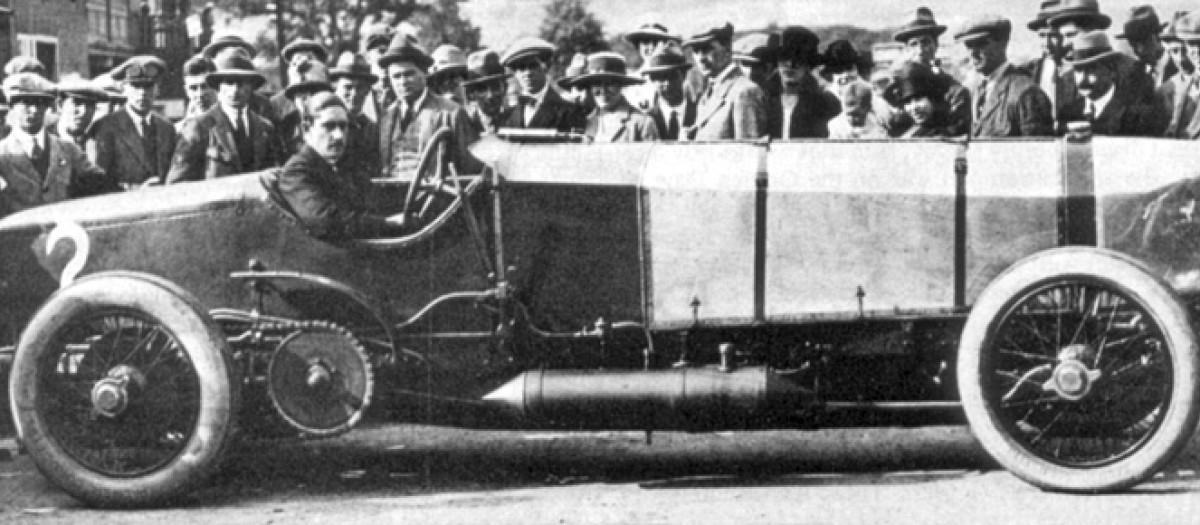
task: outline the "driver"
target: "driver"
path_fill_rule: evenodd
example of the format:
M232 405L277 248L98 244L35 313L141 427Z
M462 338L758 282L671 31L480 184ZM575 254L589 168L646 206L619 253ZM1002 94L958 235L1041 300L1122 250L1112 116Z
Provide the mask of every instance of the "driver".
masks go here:
M372 189L369 179L351 169L353 160L346 157L348 130L350 118L344 102L331 92L320 92L308 99L302 126L304 145L283 167L278 178L277 186L279 193L310 234L321 239L336 241L367 237L396 237L408 232L403 216L386 217L370 213L367 204L368 196Z

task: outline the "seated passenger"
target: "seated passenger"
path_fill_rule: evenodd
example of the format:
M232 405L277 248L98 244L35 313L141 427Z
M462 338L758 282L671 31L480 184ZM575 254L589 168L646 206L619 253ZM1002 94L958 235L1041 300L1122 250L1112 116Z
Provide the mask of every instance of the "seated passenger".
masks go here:
M399 236L407 231L402 217L389 218L371 213L367 207L368 196L372 190L369 180L352 170L353 160L345 155L348 145L350 118L344 102L332 93L321 92L308 99L302 127L305 144L282 168L276 184L280 195L310 234L318 238L335 241L366 237Z
M664 50L651 56L648 62L644 64L641 73L648 83L654 87L655 99L653 107L641 108L655 121L660 139L673 141L681 139L681 132L694 125L697 109L697 101L686 92L684 84L687 72L692 66L682 55L670 50Z
M949 106L945 99L945 95L950 86L930 68L918 62L907 62L896 72L895 80L885 94L889 103L903 110L911 123L907 127L893 130L893 136L901 138L915 138L944 137L952 135Z
M865 84L861 83L851 83L842 86L839 93L843 112L829 122L829 138L845 140L864 139L882 139L888 137L888 132L872 108L872 89Z
M598 142L620 142L655 141L659 139L657 127L652 119L629 104L622 93L624 87L643 83L641 79L627 75L624 58L618 54L610 52L602 52L589 55L584 73L575 78L571 85L585 88L590 92L597 108L588 116L584 132Z
M1158 137L1163 134L1167 120L1157 104L1138 99L1134 90L1122 84L1116 59L1119 53L1112 48L1106 35L1102 32L1092 32L1078 35L1073 43L1074 54L1068 60L1073 72L1079 96L1063 108L1065 122L1085 121L1090 124L1092 132L1098 135Z
M768 132L772 138L789 139L812 138L828 138L828 122L842 111L836 96L821 88L811 69L823 60L817 50L820 39L811 31L801 26L787 28L782 32L777 67L782 90L778 95L772 97L767 106Z

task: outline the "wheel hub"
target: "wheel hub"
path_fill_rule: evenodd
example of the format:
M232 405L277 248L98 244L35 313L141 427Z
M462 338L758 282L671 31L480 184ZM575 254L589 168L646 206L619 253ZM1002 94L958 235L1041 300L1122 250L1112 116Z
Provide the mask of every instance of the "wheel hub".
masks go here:
M96 382L92 389L91 399L94 410L102 416L113 418L120 416L128 407L131 396L141 390L145 382L143 375L136 369L127 365L120 365L109 371L105 378Z

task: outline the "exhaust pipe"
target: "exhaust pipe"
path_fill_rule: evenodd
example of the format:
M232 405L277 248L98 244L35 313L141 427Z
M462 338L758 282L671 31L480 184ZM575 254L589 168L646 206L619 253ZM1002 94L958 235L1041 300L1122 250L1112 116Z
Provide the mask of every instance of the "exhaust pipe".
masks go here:
M642 371L568 370L539 370L525 372L483 398L487 402L498 404L521 420L546 427L588 430L703 430L765 428L775 416L787 417L800 403L813 399L811 393L778 376L766 367L748 367L735 370L722 371L716 368L688 368Z

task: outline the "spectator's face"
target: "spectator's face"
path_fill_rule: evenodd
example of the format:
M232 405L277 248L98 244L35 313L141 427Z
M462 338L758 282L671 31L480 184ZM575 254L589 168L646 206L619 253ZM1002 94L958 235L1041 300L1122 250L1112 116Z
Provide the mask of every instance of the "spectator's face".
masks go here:
M904 103L904 110L916 124L920 125L926 123L932 118L934 107L933 102L926 96L918 96L907 99Z
M1006 61L1006 48L1007 42L998 40L992 37L987 37L982 39L974 40L966 43L969 62L976 71L984 75L988 75Z
M39 132L42 128L46 112L48 109L50 102L39 99L30 99L22 98L10 103L11 109L11 121L26 133L33 134Z
M546 79L546 66L541 60L530 57L519 60L513 63L508 66L522 93L529 95L539 93L545 85Z
M336 24L339 31L346 31L352 29L354 22L351 18L349 12L345 10L339 10L336 15Z
M206 110L212 107L216 100L216 96L214 92L208 85L206 81L207 75L191 75L184 78L185 93L189 106L193 106L202 110Z
M252 84L247 81L241 81L226 78L222 80L218 85L217 99L223 105L235 109L241 109L247 106L251 97L253 90Z
M434 87L435 92L448 96L453 100L461 103L461 84L465 77L459 74L441 75Z
M1073 72L1077 87L1080 94L1093 100L1098 100L1108 93L1113 85L1114 72L1110 66L1105 63L1096 63L1081 67L1074 67Z
M931 35L926 34L924 35L918 35L908 39L906 43L909 60L926 65L932 65L935 59L938 48L937 40Z
M366 97L370 88L366 80L347 77L340 77L333 82L333 87L334 93L347 105L350 114L357 114L361 112Z
M597 107L608 110L617 106L621 99L621 85L614 81L610 81L606 80L597 82L591 85L588 90L597 104Z
M1185 42L1186 54L1187 59L1194 65L1200 64L1200 40L1194 40Z
M1061 34L1064 53L1070 53L1073 49L1073 40L1079 35L1087 32L1090 30L1073 21L1060 22L1056 27L1057 31Z
M134 112L140 115L144 115L151 111L156 91L156 84L152 83L124 83L123 92L127 99L125 104Z
M87 100L69 96L61 99L60 110L60 121L66 122L67 132L78 135L85 131L92 121L94 117L96 109L96 101Z
M1056 60L1061 59L1065 54L1066 50L1064 44L1063 35L1056 29L1048 26L1038 29L1038 35L1043 54L1050 56Z
M397 98L413 102L426 89L426 72L413 63L408 61L400 61L387 65L387 75Z
M1152 34L1143 39L1137 40L1130 40L1129 44L1135 56L1145 64L1156 64L1163 55L1165 50L1158 34Z
M809 75L809 66L793 58L787 58L779 61L777 70L779 74L781 83L785 87L795 87L800 85L804 78Z
M1183 42L1177 40L1163 41L1165 52L1169 58L1177 67L1181 67L1185 57L1185 47Z
M674 101L679 99L682 95L683 73L679 71L656 72L647 75L648 80L654 87L658 94L668 100Z
M349 124L349 120L346 110L340 107L327 107L310 116L310 120L305 133L305 142L330 163L338 161L345 152L347 147L347 132Z
M670 41L664 40L647 39L638 41L637 46L638 52L642 59L646 60L655 53L668 47Z
M696 44L691 47L692 55L698 69L701 73L711 78L716 76L726 69L732 61L732 55L728 47L720 42L714 40L709 42Z

